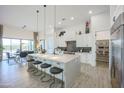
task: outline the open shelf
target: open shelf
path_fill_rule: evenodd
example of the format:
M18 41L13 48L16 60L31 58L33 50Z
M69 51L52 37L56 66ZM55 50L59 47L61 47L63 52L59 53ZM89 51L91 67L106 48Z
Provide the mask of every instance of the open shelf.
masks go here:
M109 62L109 40L97 40L96 43L96 61L107 62Z

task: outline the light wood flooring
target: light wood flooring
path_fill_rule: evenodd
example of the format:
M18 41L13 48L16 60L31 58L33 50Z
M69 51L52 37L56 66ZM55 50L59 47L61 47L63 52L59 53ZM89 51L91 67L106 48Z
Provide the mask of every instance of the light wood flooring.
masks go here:
M27 65L26 63L22 64L12 62L11 61L9 65L6 61L2 61L4 62L0 62L0 88L49 88L49 84L51 83L43 83L40 81L40 77L38 76L33 76L31 73L27 72ZM81 69L81 73L80 77L77 77L77 79L74 84L73 87L74 88L111 88L111 86L109 74L109 70L107 66L101 66L103 65L99 66L101 65L94 67L93 67L87 64L82 64Z

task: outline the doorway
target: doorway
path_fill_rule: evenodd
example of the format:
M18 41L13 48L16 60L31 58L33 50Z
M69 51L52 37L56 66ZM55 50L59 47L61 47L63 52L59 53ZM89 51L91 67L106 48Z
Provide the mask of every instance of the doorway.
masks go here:
M105 67L109 67L109 40L97 40L96 43L96 65L99 66Z

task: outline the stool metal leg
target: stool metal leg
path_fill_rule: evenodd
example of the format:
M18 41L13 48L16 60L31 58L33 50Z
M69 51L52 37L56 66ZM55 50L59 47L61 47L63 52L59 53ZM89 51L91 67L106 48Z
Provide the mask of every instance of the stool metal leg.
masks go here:
M54 79L52 79L53 81L50 85L49 87L52 88L52 85L56 84L55 83L55 74L52 78Z
M38 66L37 64L36 71L32 74L36 76L41 76L42 72L41 74L41 71L38 70ZM39 74L39 72L40 72L40 73Z
M51 76L48 80L42 80L48 77L47 76L45 69L44 68L43 74L44 75L40 78L41 82L49 82L51 80Z
M64 86L64 85L63 82L64 84L63 77L63 71L62 73L62 83L61 88L65 87Z
M34 75L37 71L37 68L33 65L34 68L32 72Z
M41 76L40 80L42 80L45 76L45 72L43 70L43 76Z
M34 69L31 63L32 62L28 62L28 67L27 71L30 72L32 72Z
M55 88L57 86L56 81L55 74L53 77L53 81L50 85L49 87L52 88L53 84ZM65 87L64 86L63 81L63 71L62 73L62 77L61 84L61 88Z
M38 72L38 65L36 65L35 70L36 71L32 74L34 74Z

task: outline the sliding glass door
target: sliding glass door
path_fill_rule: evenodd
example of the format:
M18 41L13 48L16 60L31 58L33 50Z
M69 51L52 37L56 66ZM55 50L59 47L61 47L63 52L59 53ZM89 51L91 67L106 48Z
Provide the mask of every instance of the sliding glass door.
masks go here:
M11 52L11 46L10 48L11 44L11 40L9 39L7 39L3 38L3 46L4 48L3 53L7 52Z
M23 40L21 41L22 47L22 51L27 51L28 49L28 40Z
M33 51L34 49L34 44L33 40L27 40L13 39L4 38L2 39L3 41L3 48L4 46L3 55L3 59L7 59L6 54L8 52L11 54L13 54L17 52L18 51Z
M11 53L14 53L20 50L20 40L16 39L11 39Z
M30 51L34 51L34 44L33 40L29 40L28 43L29 49Z
M22 47L22 51L30 51L34 50L34 45L32 40L21 40Z

